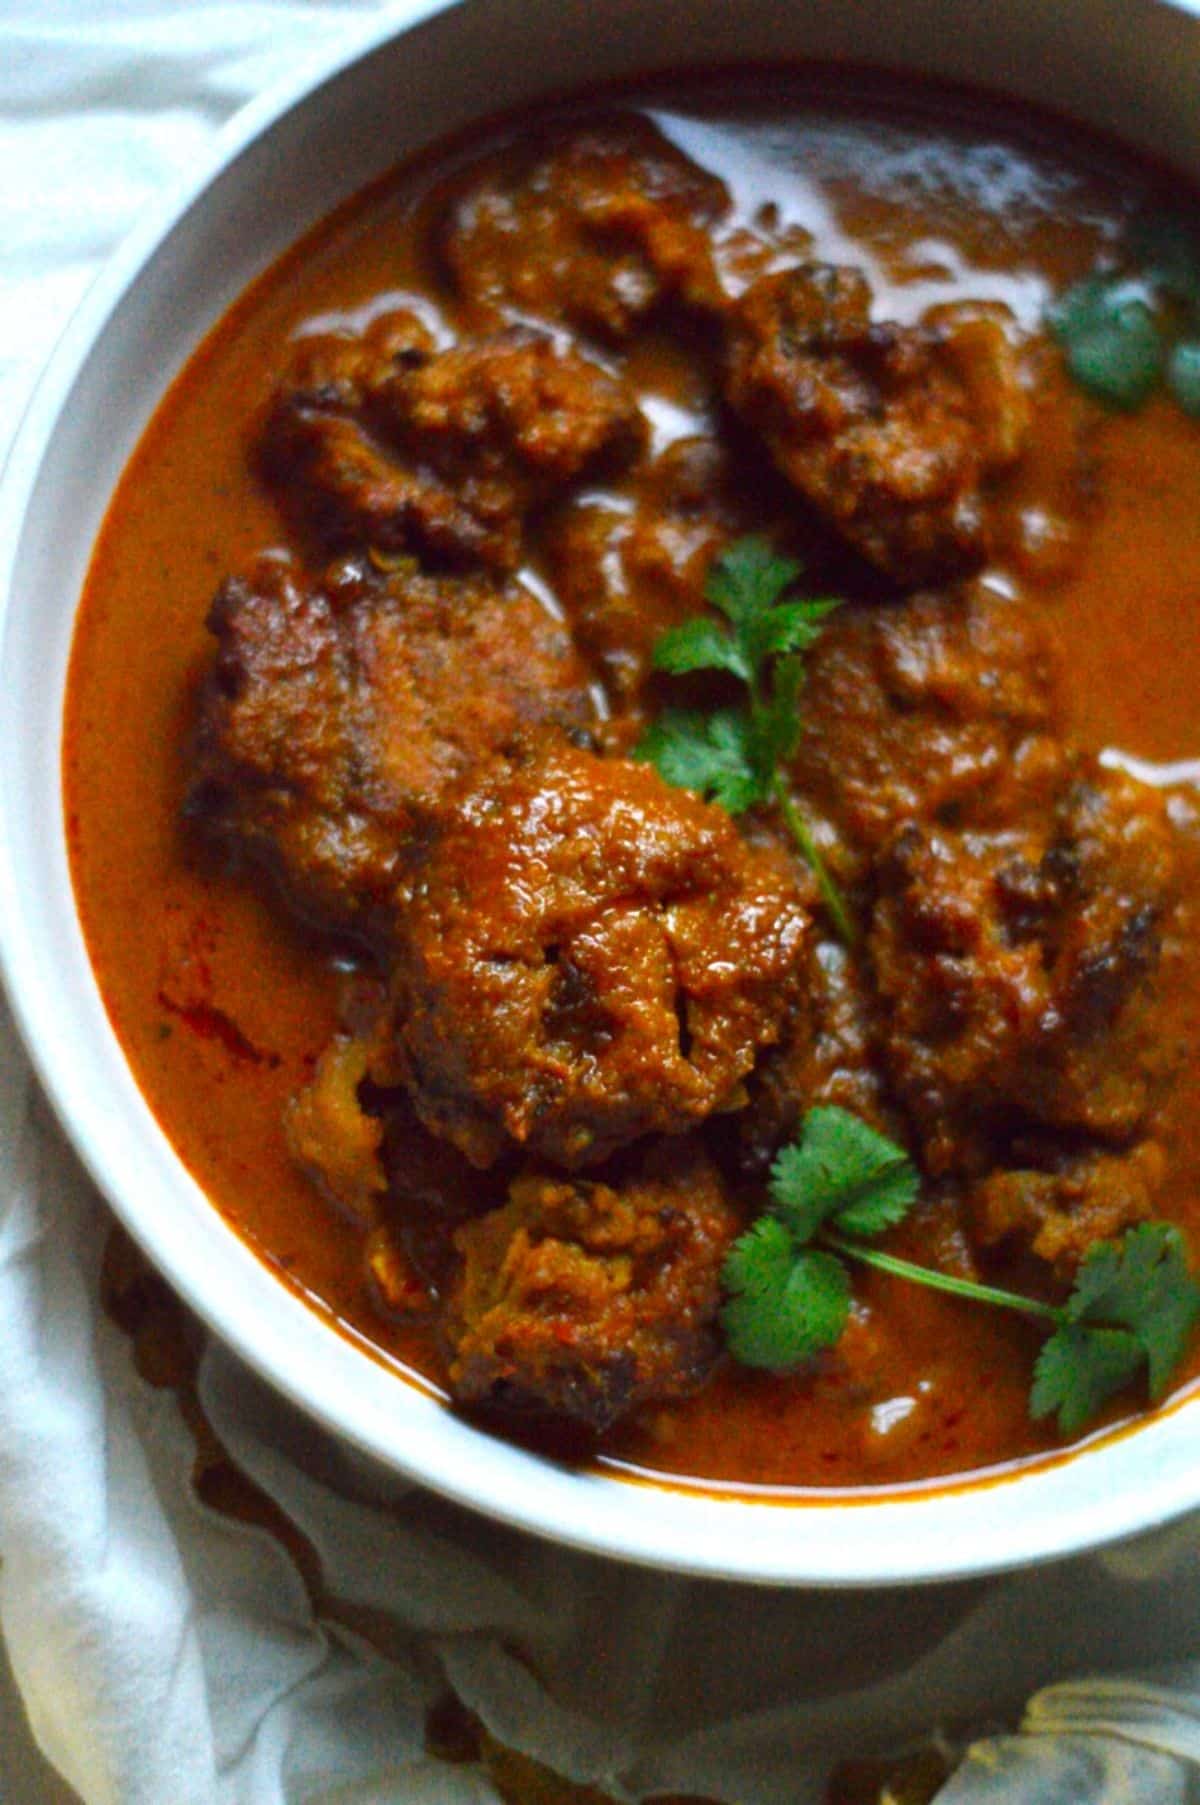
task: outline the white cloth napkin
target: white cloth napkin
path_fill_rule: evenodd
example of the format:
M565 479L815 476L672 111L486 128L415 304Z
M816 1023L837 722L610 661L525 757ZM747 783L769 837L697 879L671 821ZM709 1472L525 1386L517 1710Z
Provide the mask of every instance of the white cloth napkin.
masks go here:
M36 1805L67 1797L28 1739L89 1805L259 1805L342 1800L479 1805L498 1796L479 1770L440 1765L424 1753L424 1712L449 1682L497 1738L625 1801L677 1790L747 1805L818 1805L833 1761L918 1738L936 1722L957 1733L1017 1722L1032 1692L1021 1733L979 1742L943 1795L947 1805L1179 1805L1200 1793L1200 1527L1192 1523L1104 1555L997 1582L900 1593L801 1595L692 1583L609 1565L535 1542L446 1505L351 1454L273 1396L223 1348L209 1344L200 1367L203 1404L226 1448L316 1548L338 1621L318 1621L298 1573L276 1539L207 1511L188 1485L193 1446L170 1391L151 1391L133 1373L129 1344L98 1310L98 1266L108 1218L39 1099L0 1005L0 1624L12 1677L0 1659L0 1801ZM0 3L0 454L41 360L102 259L150 199L182 175L219 122L303 57L328 55L403 6L360 1L48 0L29 8Z

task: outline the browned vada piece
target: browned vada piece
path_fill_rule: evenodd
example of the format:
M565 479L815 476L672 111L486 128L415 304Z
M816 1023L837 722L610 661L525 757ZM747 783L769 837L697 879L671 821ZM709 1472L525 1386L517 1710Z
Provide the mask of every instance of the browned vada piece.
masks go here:
M507 1203L460 1228L454 1240L462 1262L441 1322L451 1391L461 1401L572 1419L599 1433L642 1403L685 1396L703 1384L720 1349L716 1325L722 1260L742 1223L724 1196L716 1169L691 1138L664 1143L597 1179L527 1172L513 1181Z
M870 855L879 853L902 827L914 822L1005 826L1061 782L1062 756L1059 657L1044 616L1032 608L971 586L961 590L920 593L899 604L849 606L832 616L806 662L803 727L791 773L808 812L829 827L837 843L833 856L846 879L862 877Z
M971 571L984 562L988 547L987 494L989 481L1017 459L1030 415L1014 352L1001 321L976 311L911 328L871 319L871 292L861 270L809 262L759 279L729 311L726 394L732 408L762 437L777 465L810 504L870 563L906 586Z
M575 350L561 348L545 333L518 327L436 351L422 322L403 312L380 316L362 337L342 332L298 339L269 411L263 442L264 468L305 531L333 548L370 546L386 554L413 549L455 566L479 562L506 571L519 563L524 518L586 475L615 468L635 454L645 438L645 423L632 394L623 383Z
M774 524L770 504L790 499L772 470L750 454L744 466L718 438L698 434L679 438L635 470L636 497L586 495L572 502L550 523L547 546L550 575L580 650L599 670L615 709L625 717L653 701L645 696L656 643L663 633L705 610L705 583L715 558L741 536Z
M1058 1158L1098 1141L1109 1149L1128 1147L1143 1131L1179 1058L1180 1047L1164 1026L1164 947L1175 957L1176 860L1172 828L1162 793L1082 758L1044 823L1027 817L986 835L913 827L902 831L880 870L880 893L868 944L886 1022L882 1045L887 1075L917 1128L927 1172L977 1175L989 1166L1021 1164L1004 1153L1041 1129L1058 1136Z
M1061 1282L1069 1285L1090 1248L1099 1242L1118 1238L1127 1228L1153 1215L1156 1196L1166 1174L1166 1155L1160 1143L1148 1138L1125 1150L1076 1149L1041 1136L1041 1145L1035 1137L1026 1151L1028 1156L1041 1156L1044 1165L998 1170L967 1190L964 1215L975 1244L983 1250L1025 1250L1047 1265Z
M502 151L468 178L442 222L440 247L456 291L488 317L497 313L564 322L607 341L623 341L651 314L672 301L712 308L720 302L709 233L730 207L725 183L688 160L644 117L617 115L562 129L553 127Z
M201 693L187 812L222 840L268 866L302 910L323 925L345 930L376 927L389 911L397 854L410 830L414 808L428 806L451 784L529 727L548 722L583 728L594 718L587 677L561 625L524 588L476 578L428 578L407 567L382 575L365 560L345 561L313 584L292 563L268 557L221 585L208 617L218 653Z
M804 1117L813 1107L832 1106L846 1110L894 1139L905 1139L903 1119L889 1097L880 1064L878 1044L879 1022L869 968L860 949L851 950L836 940L814 937L807 948L801 976L778 1042L764 1054L748 1084L748 1106L738 1119L738 1161L748 1172L761 1176L784 1144L800 1134Z
M394 979L398 1048L417 1113L431 1130L455 1143L476 1165L487 1166L514 1144L569 1167L595 1163L647 1133L679 1133L714 1111L738 1106L743 1079L780 1030L808 932L808 915L785 860L747 846L726 813L666 784L651 767L596 757L560 736L549 736L444 807L406 854Z
M375 1036L344 1031L337 1032L316 1060L311 1079L289 1101L284 1114L284 1131L291 1156L326 1198L367 1228L374 1223L379 1202L388 1189L382 1156L384 1129L379 1116L363 1107L362 1088L370 1076Z

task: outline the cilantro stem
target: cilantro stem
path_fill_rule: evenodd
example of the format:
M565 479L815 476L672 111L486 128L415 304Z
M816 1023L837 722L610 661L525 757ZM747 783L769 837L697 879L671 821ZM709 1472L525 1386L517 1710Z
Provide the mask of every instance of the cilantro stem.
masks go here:
M867 1247L826 1227L817 1238L840 1254L894 1276L963 1298L1032 1315L1061 1327L1070 1320L1064 1309L1006 1290L955 1277Z
M776 768L772 781L773 797L794 840L814 876L819 893L840 938L847 947L853 948L857 939L857 930L838 888L830 875L805 819L790 793L782 773Z

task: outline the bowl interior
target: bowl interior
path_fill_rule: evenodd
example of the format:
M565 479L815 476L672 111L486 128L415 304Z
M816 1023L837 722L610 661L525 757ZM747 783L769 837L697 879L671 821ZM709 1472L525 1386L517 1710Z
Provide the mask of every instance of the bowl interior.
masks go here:
M130 1229L189 1302L279 1389L372 1454L453 1496L522 1526L601 1552L693 1572L774 1583L867 1584L962 1576L1068 1553L1148 1526L1200 1501L1200 1416L1186 1403L1090 1450L1003 1482L937 1487L866 1501L780 1504L751 1494L718 1497L570 1471L471 1428L322 1324L228 1229L173 1154L126 1068L98 994L79 929L68 870L60 782L62 702L75 606L108 497L155 404L198 341L250 279L331 206L398 159L484 115L599 79L746 60L811 57L881 62L989 85L1073 114L1200 174L1192 114L1200 35L1196 19L1154 0L1130 0L1120 9L1068 0L955 7L953 32L935 0L838 8L722 0L681 9L670 0L477 0L461 7L413 6L400 36L393 15L386 38L320 82L255 105L223 135L211 165L121 251L70 327L39 389L10 456L0 502L0 943L9 996L43 1081L83 1159Z

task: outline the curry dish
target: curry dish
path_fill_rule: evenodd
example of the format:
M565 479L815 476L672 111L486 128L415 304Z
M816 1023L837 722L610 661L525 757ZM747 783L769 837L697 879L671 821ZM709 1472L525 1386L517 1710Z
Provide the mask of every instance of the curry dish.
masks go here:
M770 1175L812 1122L853 1119L913 1164L920 1193L878 1243L894 1257L1061 1307L1093 1250L1150 1221L1173 1224L1200 1255L1196 800L1189 767L1200 678L1200 424L1161 381L1140 406L1106 404L1075 378L1054 305L1099 271L1140 281L1129 246L1178 191L1116 149L978 98L811 72L620 95L502 124L393 174L315 230L222 320L170 390L124 477L99 541L77 629L65 734L65 789L78 905L107 1007L142 1089L183 1159L240 1234L343 1329L502 1431L530 1432L609 1466L720 1484L863 1488L972 1472L1060 1446L1028 1395L1046 1325L856 1265L838 1334L808 1358L751 1364L730 1350L730 1252L762 1212ZM770 582L784 600L744 659L733 629ZM1098 1420L1110 1424L1140 1404L1126 1387Z

